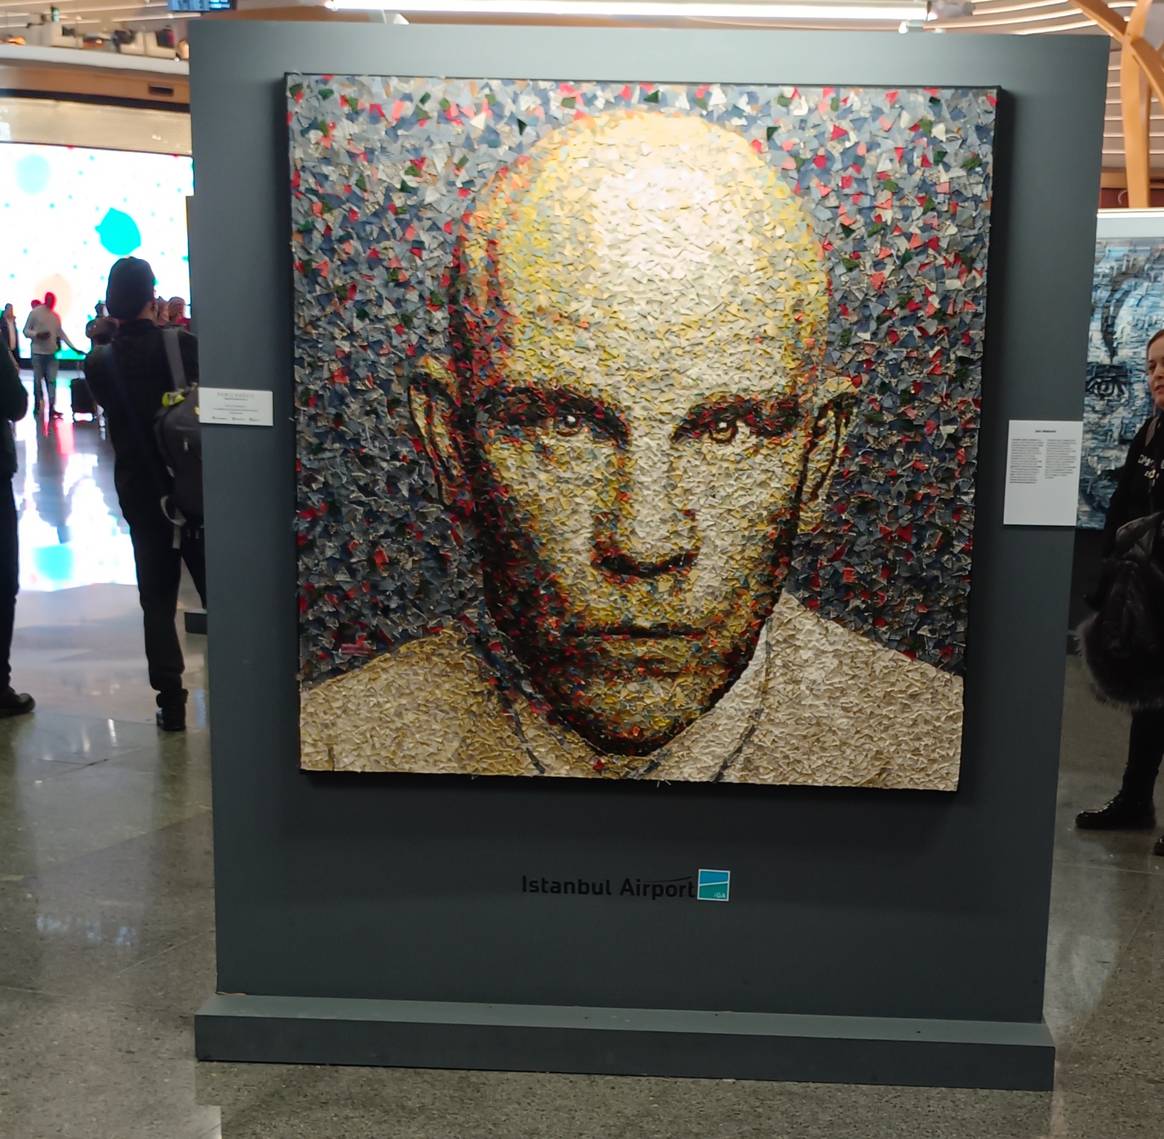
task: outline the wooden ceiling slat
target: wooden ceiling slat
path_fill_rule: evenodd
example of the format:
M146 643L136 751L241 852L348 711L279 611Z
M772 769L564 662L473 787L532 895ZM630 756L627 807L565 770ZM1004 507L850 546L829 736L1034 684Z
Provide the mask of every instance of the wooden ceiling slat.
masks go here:
M973 16L937 21L936 26L946 31L968 34L1107 34L1095 26L1070 0L975 0ZM1123 172L1125 163L1124 128L1121 98L1121 54L1118 41L1112 38L1104 113L1103 168L1108 171ZM1164 110L1152 101L1149 136L1149 162L1154 175L1164 174ZM1135 8L1135 0L1108 0L1108 7L1127 17Z

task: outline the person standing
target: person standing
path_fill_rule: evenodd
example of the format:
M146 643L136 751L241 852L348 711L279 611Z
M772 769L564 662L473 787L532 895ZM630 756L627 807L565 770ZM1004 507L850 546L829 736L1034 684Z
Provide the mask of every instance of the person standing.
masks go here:
M80 352L64 332L59 316L55 311L56 297L52 292L47 292L43 302L32 310L24 325L24 335L30 339L32 366L34 381L34 407L36 414L40 415L42 404L42 383L47 409L51 418L58 419L62 417L55 406L58 363L57 356L62 339L74 352Z
M19 332L13 306L10 302L4 305L2 317L0 317L0 339L11 354L19 369L20 363L20 349Z
M1153 405L1152 413L1132 441L1120 478L1108 508L1103 537L1103 556L1111 555L1119 528L1131 521L1164 510L1164 328L1152 335L1147 348L1147 376ZM1164 755L1164 706L1137 709L1133 711L1125 770L1119 792L1103 807L1080 812L1075 819L1079 830L1142 830L1155 828L1154 788ZM1153 853L1164 857L1164 834L1154 845Z
M91 343L91 347L110 344L117 329L117 323L109 316L105 302L100 300L95 307L95 315L86 325L85 334Z
M0 717L10 717L31 712L36 704L30 695L15 692L11 685L11 648L14 630L15 608L19 585L18 522L12 481L17 469L16 447L12 423L23 418L28 408L28 398L20 378L16 362L8 351L0 349Z
M205 606L205 575L201 528L185 524L176 527L162 508L171 483L155 442L154 419L165 393L173 388L163 331L153 321L155 279L149 262L133 257L117 260L109 275L106 303L109 315L120 323L111 345L95 347L85 361L85 376L98 403L104 410L115 455L115 483L122 511L129 526L134 553L150 683L157 694L157 724L165 731L185 730L187 692L183 686L184 661L175 623L182 562L186 565ZM176 330L167 335L176 336L186 377L193 384L198 377L197 342L191 334Z
M186 314L186 304L185 299L179 296L174 296L169 299L167 318L170 325L189 330L190 326L190 321Z

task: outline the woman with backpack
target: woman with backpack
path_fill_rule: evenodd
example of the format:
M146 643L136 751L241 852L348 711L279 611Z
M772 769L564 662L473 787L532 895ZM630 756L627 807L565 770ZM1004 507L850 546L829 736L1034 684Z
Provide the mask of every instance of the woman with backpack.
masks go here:
M94 396L104 410L115 455L115 485L133 545L150 683L157 693L157 724L165 731L185 730L187 694L182 682L184 661L176 627L177 602L183 560L205 605L205 572L201 525L174 522L163 504L171 492L170 477L156 443L154 424L164 398L179 382L170 368L165 337L176 335L182 371L191 383L198 381L197 341L185 331L164 331L155 324L155 279L148 261L126 256L115 263L109 275L106 300L107 314L119 323L111 344L94 348L85 361L85 375Z
M1122 526L1164 510L1164 328L1152 335L1147 348L1147 380L1153 404L1152 414L1134 437L1107 513L1103 542L1103 556L1110 559L1117 550L1117 535ZM1155 828L1154 788L1164 754L1164 689L1156 702L1144 706L1142 699L1128 700L1134 704L1126 765L1120 790L1104 807L1080 812L1076 818L1077 828L1092 830L1139 830ZM1164 857L1164 835L1154 845L1153 853ZM1120 693L1108 693L1119 700Z

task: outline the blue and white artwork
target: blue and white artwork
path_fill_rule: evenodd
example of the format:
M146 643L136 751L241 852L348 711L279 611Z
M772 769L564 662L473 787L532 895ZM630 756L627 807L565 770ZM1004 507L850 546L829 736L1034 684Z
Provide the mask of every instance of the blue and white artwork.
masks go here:
M1147 342L1154 332L1164 327L1164 237L1104 237L1102 223L1096 253L1084 407L1084 440L1077 525L1081 528L1100 530L1131 440L1150 412L1151 404L1145 379L1144 363Z

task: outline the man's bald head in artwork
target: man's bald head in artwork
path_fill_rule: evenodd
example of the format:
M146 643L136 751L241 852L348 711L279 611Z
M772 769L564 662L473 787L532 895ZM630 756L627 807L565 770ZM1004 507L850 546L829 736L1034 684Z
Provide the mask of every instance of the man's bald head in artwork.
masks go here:
M845 424L822 367L828 314L827 272L805 208L742 135L696 116L637 111L587 117L547 134L482 188L457 242L449 358L412 389L413 413L446 498L471 513L481 543L487 603L551 710L602 752L646 755L712 707L746 667L783 584L795 536L816 522Z
M478 198L456 246L458 304L453 327L465 336L458 378L471 388L495 380L498 349L511 370L530 347L587 355L592 348L614 349L622 367L648 372L657 366L663 338L744 332L802 384L815 376L823 347L827 316L827 275L818 242L803 206L742 135L694 116L627 111L583 119L551 133L493 177Z

